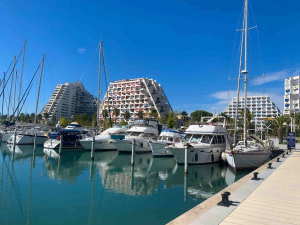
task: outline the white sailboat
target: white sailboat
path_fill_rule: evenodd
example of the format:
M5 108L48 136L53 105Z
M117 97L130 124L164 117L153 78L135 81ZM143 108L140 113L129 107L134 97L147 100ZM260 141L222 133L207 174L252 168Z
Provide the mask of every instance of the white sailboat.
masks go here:
M236 131L236 124L238 115L239 95L241 73L244 77L244 90L245 88L244 97L244 140L237 143L235 147L229 150L225 151L226 155L226 159L228 163L232 168L237 169L244 169L255 168L259 167L265 163L269 158L271 154L269 147L260 140L253 135L247 136L246 116L247 106L246 108L247 98L247 45L247 41L248 21L248 0L245 0L244 9L244 16L242 33L241 48L241 52L239 73L237 101L236 107L235 126ZM243 40L244 42L244 70L241 70L242 66L243 47ZM250 137L254 140L250 141L249 137ZM236 136L234 134L234 139Z

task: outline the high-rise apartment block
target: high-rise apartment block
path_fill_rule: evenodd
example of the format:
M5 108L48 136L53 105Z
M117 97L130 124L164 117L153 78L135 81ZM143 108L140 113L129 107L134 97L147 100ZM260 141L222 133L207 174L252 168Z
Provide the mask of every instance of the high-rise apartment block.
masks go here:
M299 92L300 76L296 76L286 79L285 80L285 87L284 106L284 115L289 115L294 113L294 111L298 113L299 111L300 97Z
M246 106L253 115L251 122L255 123L255 120L258 128L259 129L261 129L264 123L265 123L264 118L273 118L277 116L281 116L282 115L280 111L275 104L271 101L270 97L266 96L252 96L247 98ZM223 113L232 118L234 118L236 114L237 98L235 96L224 111L225 112ZM241 109L243 109L245 104L244 97L240 97L239 99L238 112L238 117L241 117Z
M59 84L57 85L48 102L44 107L41 112L41 114L48 113L50 119L54 114L57 119L64 117L71 120L74 115L81 115L85 113L90 117L92 117L93 113L97 112L97 99L86 90L81 82L69 83L68 82L64 84Z
M100 107L100 119L103 119L103 110L106 110L111 113L111 117L118 122L124 119L124 114L127 110L130 114L130 120L132 121L138 117L138 112L143 110L145 117L149 117L150 109L156 109L159 116L164 116L172 110L171 106L160 84L158 84L155 80L151 79L143 78L138 79L126 79L110 83L107 91L105 95L102 103ZM114 108L119 109L120 115L115 115L113 111Z

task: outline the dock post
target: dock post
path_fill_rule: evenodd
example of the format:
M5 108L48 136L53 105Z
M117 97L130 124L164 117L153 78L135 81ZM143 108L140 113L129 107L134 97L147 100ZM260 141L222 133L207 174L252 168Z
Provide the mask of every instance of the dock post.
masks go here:
M186 172L184 175L184 202L187 203L188 197L188 177L187 179L188 174Z
M92 141L91 154L91 160L94 160L94 146L95 140L95 136L93 136Z
M189 147L185 146L185 163L184 172L187 173L188 173L188 148Z
M15 130L14 135L13 146L13 150L15 150L16 140L16 135L17 135Z
M63 140L63 136L64 135L60 134L60 140L59 151L59 155L63 154L62 153L62 148Z
M132 142L132 152L131 161L131 165L134 165L135 153L135 139L133 139Z
M36 151L36 143L37 133L35 131L34 144L33 150Z

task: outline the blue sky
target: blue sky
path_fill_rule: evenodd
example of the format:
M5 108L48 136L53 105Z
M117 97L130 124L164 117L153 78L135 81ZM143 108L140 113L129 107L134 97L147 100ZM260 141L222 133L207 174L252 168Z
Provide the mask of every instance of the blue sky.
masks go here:
M0 66L1 72L6 70L12 59L14 54L19 54L23 44L23 38L27 38L23 91L42 58L42 53L46 54L39 111L48 100L56 84L75 81L81 78L88 90L96 96L98 71L97 58L93 61L98 42L102 39L108 68L111 80L145 77L154 79L161 84L174 110L193 112L199 108L212 112L224 110L228 102L228 91L235 93L237 82L233 79L228 85L228 76L237 77L237 65L236 56L238 49L240 32L236 32L244 0L220 1L173 0L159 1L29 1L9 1L5 0L0 2L0 19L1 23L0 36ZM262 78L249 82L249 95L263 94L264 90L282 111L283 107L284 78L300 74L299 58L300 54L299 42L300 26L300 2L292 0L251 0L250 27L255 25L253 14L258 27L260 50L258 45L256 28L250 31L252 48L248 63L249 77L265 74L265 86ZM35 111L38 80L37 80L24 110L30 113ZM105 91L105 82L102 78L101 90ZM16 69L22 68L20 62Z

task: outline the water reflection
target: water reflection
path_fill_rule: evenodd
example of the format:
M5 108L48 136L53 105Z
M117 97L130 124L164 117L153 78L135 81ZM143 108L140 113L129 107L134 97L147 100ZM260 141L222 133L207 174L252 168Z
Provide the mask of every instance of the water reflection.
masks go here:
M95 152L93 161L91 161L91 153L86 151L76 151L64 152L60 156L55 150L39 148L35 152L31 146L8 146L2 143L1 148L2 155L0 186L0 224L31 224L39 222L47 223L49 219L49 215L58 213L58 208L66 208L73 213L67 214L63 213L52 219L52 223L58 223L71 220L68 216L73 215L76 220L76 224L113 223L121 223L136 224L143 219L145 224L156 223L166 223L213 195L234 182L247 173L241 173L235 174L222 164L213 164L189 166L189 174L184 174L184 166L177 165L174 158L153 158L151 154L135 154L135 165L131 167L131 154L120 154L116 151ZM156 212L157 218L153 218L151 212ZM35 222L35 218L42 219ZM129 218L128 214L135 215ZM51 195L51 199L46 197Z

